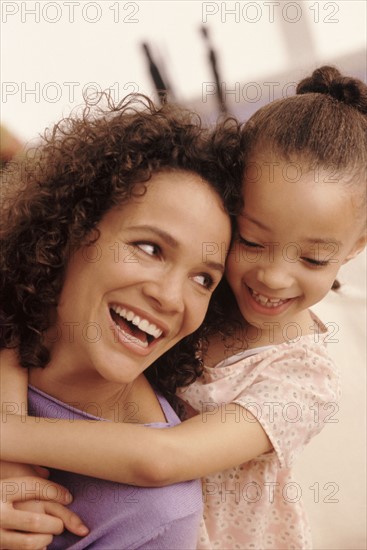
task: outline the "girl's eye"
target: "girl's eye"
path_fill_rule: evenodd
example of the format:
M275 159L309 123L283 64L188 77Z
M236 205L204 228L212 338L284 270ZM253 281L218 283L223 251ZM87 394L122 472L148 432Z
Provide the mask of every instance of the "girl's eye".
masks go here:
M309 264L309 265L317 267L324 267L328 265L329 263L330 262L326 260L324 261L320 260L316 260L311 258L302 257L301 259Z
M160 250L159 246L155 245L154 243L146 242L138 242L133 244L135 246L150 256L157 256L160 254Z
M192 279L200 285L209 290L213 287L214 283L213 279L210 275L206 274L200 274L194 277Z
M249 248L263 248L262 246L254 242L249 241L244 238L240 235L239 234L238 238L240 242L240 243Z

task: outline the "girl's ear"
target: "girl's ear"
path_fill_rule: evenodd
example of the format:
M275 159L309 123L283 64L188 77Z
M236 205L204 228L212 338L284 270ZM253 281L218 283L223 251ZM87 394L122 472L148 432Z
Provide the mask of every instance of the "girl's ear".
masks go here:
M345 259L344 258L343 264L345 264L356 256L363 251L366 246L367 242L367 229L360 237L356 242L352 249Z

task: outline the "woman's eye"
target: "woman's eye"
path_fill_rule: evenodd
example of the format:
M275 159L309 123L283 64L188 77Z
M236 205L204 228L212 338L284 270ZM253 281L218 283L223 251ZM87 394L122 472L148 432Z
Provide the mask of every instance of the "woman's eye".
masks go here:
M213 279L210 275L206 274L201 274L194 277L192 279L200 285L207 289L211 289L212 288L214 284L214 280Z
M263 248L262 246L257 243L250 241L249 241L241 236L240 234L238 237L240 243L249 248Z
M324 261L320 260L316 260L312 258L308 258L304 257L301 259L309 264L309 265L317 267L324 267L328 265L329 263L328 259Z
M150 256L155 256L159 255L160 251L160 248L156 245L152 243L148 242L138 242L133 244L135 245L135 246Z

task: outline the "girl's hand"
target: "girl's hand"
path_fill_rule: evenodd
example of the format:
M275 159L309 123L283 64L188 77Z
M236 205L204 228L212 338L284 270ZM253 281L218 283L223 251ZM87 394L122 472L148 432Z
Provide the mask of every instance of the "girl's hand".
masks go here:
M47 479L49 476L49 472L46 468L39 466L20 463L10 462L0 460L0 479L29 476L37 477L41 477Z
M81 521L79 517L65 506L71 503L72 497L68 491L61 486L46 479L31 476L7 478L0 481L0 548L8 550L35 550L44 548L51 543L53 536L61 533L65 528L79 536L84 536L88 533L88 529Z

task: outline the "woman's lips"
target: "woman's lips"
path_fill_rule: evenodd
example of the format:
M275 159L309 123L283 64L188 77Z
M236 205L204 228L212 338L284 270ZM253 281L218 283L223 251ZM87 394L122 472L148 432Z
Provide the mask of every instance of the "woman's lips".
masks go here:
M147 355L155 345L164 335L164 328L159 326L146 317L140 309L138 313L129 307L115 303L109 304L109 314L113 324L112 328L115 336L115 341L118 341L131 350L141 355Z

